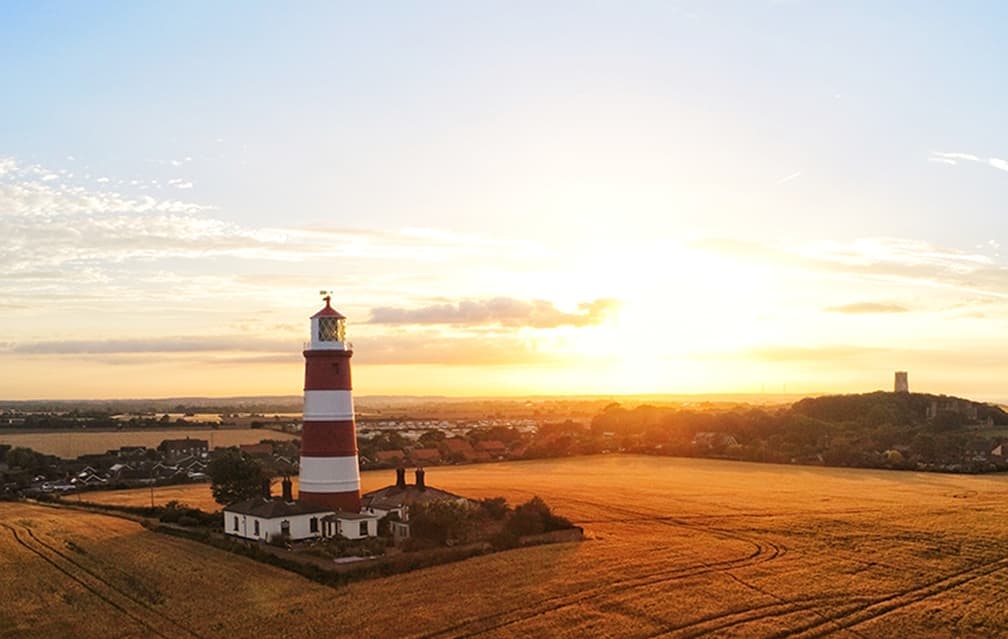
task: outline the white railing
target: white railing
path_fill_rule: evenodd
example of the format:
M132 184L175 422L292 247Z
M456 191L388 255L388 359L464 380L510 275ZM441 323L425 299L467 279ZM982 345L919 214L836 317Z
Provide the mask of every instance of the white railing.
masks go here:
M322 342L314 346L311 341L303 341L303 350L332 350L353 351L353 343L349 341L339 342Z

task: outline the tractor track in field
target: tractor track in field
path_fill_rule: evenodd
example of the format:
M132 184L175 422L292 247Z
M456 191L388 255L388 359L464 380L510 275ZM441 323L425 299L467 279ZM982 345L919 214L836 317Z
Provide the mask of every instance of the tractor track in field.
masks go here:
M206 639L197 632L163 613L128 591L114 584L50 544L38 538L30 528L22 526L22 535L12 526L4 523L0 525L9 530L16 542L30 552L79 585L85 590L140 625L154 635L167 639L179 636L178 631L183 631L185 635L201 639ZM166 633L157 627L156 622L166 623L174 628ZM130 605L140 607L142 611L131 611L126 607ZM116 597L124 599L129 603L115 601ZM153 617L157 620L154 624L149 617ZM74 574L75 570L82 574Z
M807 612L822 615L815 610L815 606L832 602L851 601L848 597L834 595L824 595L796 599L782 600L733 611L713 613L680 625L666 627L652 635L648 635L643 639L654 639L667 636L675 636L679 639L690 639L706 636L714 632L732 629L753 622ZM853 610L862 606L861 601L844 608Z
M436 639L447 637L462 639L476 636L591 601L615 593L624 594L628 591L672 582L684 579L756 565L779 558L786 552L786 548L773 542L717 528L708 527L670 517L639 512L619 507L608 507L615 512L620 512L635 519L622 521L648 521L678 528L685 528L724 539L743 542L752 545L752 552L742 557L663 570L637 576L613 580L604 585L568 594L552 596L538 601L531 607L520 607L501 612L466 619L452 626L421 635L421 639ZM567 499L564 501L594 506L598 504L582 500Z
M996 561L964 569L931 582L920 585L870 600L867 604L847 613L828 620L817 622L783 633L773 635L771 639L786 639L795 638L808 639L825 636L837 629L847 630L882 617L897 610L921 602L992 574L1008 569L1008 556Z

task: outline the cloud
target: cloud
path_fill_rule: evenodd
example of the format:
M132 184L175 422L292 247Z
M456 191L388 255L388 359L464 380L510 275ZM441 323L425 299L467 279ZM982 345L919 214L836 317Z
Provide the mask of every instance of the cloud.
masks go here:
M903 313L907 312L910 310L902 305L891 303L865 302L857 302L843 305L833 306L823 309L828 312L851 314Z
M258 339L242 336L167 336L161 337L94 340L60 340L25 342L8 344L6 351L17 354L50 355L172 353L220 352L224 351L271 352L281 351L298 352L302 343L296 340Z
M354 340L356 350L355 363L367 365L420 365L471 366L534 365L554 363L558 359L551 354L541 351L530 341L511 336L489 335L450 337L428 333L412 335L393 335L371 336Z
M810 362L827 364L841 361L846 362L882 357L887 350L882 348L850 345L832 345L811 347L779 345L756 348L749 350L744 354L755 359L771 362Z
M998 158L988 158L988 164L997 169L1004 171L1008 171L1008 161Z
M740 354L724 354L713 356L733 358L740 356L772 363L785 364L794 364L811 367L823 367L835 370L857 368L863 370L885 369L898 370L904 369L919 370L961 367L965 369L977 367L1003 367L1004 360L1000 353L993 351L985 344L951 349L941 349L909 348L847 344L834 344L818 346L773 345L751 349Z
M797 171L793 173L781 178L782 179L777 180L776 185L782 185L795 179L801 176L802 172L801 171Z
M38 167L22 167L7 160L0 160L0 166L6 167L0 174L0 220L14 216L33 216L52 217L64 215L83 214L99 215L104 214L162 213L193 214L213 210L214 207L172 199L157 199L149 196L129 197L118 192L104 189L94 190L62 180L57 174L46 172L39 175Z
M954 152L949 153L945 152L932 152L928 161L938 162L953 165L957 165L959 161L966 161L986 164L993 168L1004 171L1008 171L1008 160L1003 159L996 157L990 157L985 159L975 155L966 153Z
M547 300L521 300L503 297L482 300L463 300L457 303L438 304L414 309L391 307L379 307L372 310L369 324L443 324L459 326L468 325L496 325L514 327L552 328L562 326L587 326L601 324L608 314L618 306L616 300L604 298L578 304L578 311L573 313L564 312Z
M10 343L0 343L0 355L39 357L86 357L91 361L113 364L139 364L151 361L150 355L183 356L183 360L201 364L263 364L296 365L303 363L300 340L258 338L243 336L175 336L97 340L57 340ZM435 332L426 331L421 333L368 335L354 340L356 352L353 363L364 365L443 365L447 366L514 365L534 365L555 363L558 357L537 349L534 343L515 336L486 334L479 335L446 336ZM172 357L170 362L179 362L178 358Z
M963 160L977 162L982 161L978 156L971 154L955 152L948 153L946 152L931 152L931 158L939 160L945 160L954 164L959 160Z
M966 293L1008 299L1008 269L984 253L937 246L925 241L903 238L859 238L850 242L815 242L802 245L769 244L712 238L698 240L691 243L691 248L750 262L785 268L793 272L818 272L879 282L918 287L943 287ZM994 245L987 245L984 249L997 253Z
M207 261L224 256L250 260L298 263L339 258L393 260L420 262L446 262L456 259L489 259L533 254L534 245L421 229L378 231L325 227L295 228L248 227L207 215L215 206L143 194L127 195L107 183L76 184L61 180L43 182L42 177L53 173L38 165L22 166L9 157L0 161L0 272L7 274L44 270L66 272L66 286L78 285L82 272L124 273L123 262L189 259ZM168 181L168 185L188 190L193 184L178 177ZM135 289L144 287L134 274L131 282L123 281L121 285ZM135 184L122 187L135 192L147 186L136 179ZM0 279L0 296L15 292Z

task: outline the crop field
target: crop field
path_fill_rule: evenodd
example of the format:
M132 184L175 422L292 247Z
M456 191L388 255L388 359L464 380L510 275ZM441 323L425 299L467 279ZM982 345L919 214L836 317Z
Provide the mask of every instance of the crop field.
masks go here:
M539 494L557 511L585 527L587 541L516 550L332 589L278 569L184 540L162 536L118 518L25 504L0 504L0 637L147 637L304 636L511 637L543 636L592 637L991 637L1008 635L1008 478L826 469L634 456L601 456L427 469L428 484L474 497L503 495L513 502ZM177 488L170 498L208 507L208 486ZM93 494L127 503L149 504L149 491ZM391 471L363 474L366 490L390 483Z
M71 460L83 454L97 454L124 446L136 446L157 447L164 439L183 439L187 437L206 440L211 448L235 446L242 444L257 443L264 439L284 440L293 439L295 435L264 429L235 428L231 429L187 428L149 429L101 431L27 432L0 432L0 444L8 444L15 447L28 447L40 452Z

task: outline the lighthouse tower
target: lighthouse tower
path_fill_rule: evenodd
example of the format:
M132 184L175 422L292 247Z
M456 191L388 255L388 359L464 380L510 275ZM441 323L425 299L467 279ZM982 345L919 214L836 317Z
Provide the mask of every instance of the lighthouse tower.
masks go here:
M352 355L352 346L345 340L345 317L330 306L330 297L326 295L324 308L311 317L311 339L303 353L305 362L304 410L300 465L300 501L352 513L361 512L360 484L351 383L350 359Z

